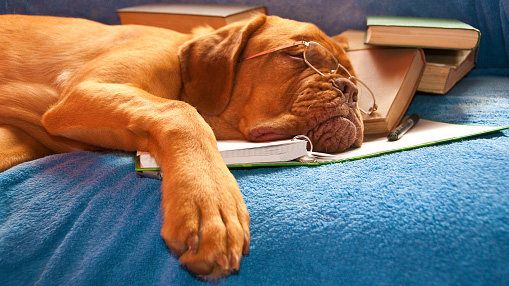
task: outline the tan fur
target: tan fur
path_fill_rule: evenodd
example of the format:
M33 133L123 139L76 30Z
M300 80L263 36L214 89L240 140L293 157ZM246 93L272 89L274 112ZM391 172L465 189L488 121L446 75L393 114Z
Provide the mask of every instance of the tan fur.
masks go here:
M0 171L26 161L57 152L70 152L78 150L115 149L130 151L141 150L150 151L161 165L164 178L162 184L162 199L163 223L161 233L170 249L181 257L179 261L195 273L209 277L224 276L239 268L240 259L249 249L249 216L235 179L225 165L217 149L216 138L260 140L274 138L285 138L308 133L319 150L338 151L362 144L363 125L356 104L356 87L340 75L320 77L296 59L282 53L273 54L243 62L245 56L298 40L314 40L327 47L353 73L352 67L342 48L314 26L273 17L261 16L247 22L233 24L218 30L200 29L189 35L152 27L134 26L108 26L81 19L4 15L0 19L0 155L3 159Z

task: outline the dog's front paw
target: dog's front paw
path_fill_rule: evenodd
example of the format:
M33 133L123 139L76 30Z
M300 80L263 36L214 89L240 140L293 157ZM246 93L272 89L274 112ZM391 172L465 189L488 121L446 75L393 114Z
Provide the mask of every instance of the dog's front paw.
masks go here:
M168 247L180 257L179 262L196 274L206 279L215 279L227 276L232 272L239 269L242 254L247 254L249 250L250 237L249 228L249 216L236 180L223 163L220 167L216 166L202 173L196 171L186 174L164 173L163 186L163 224L161 232Z

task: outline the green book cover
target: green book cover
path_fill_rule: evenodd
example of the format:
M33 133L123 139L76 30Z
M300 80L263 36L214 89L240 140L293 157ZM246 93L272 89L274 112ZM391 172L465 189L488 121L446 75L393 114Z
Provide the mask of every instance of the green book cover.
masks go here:
M429 18L421 17L383 16L368 16L367 21L368 31L366 35L366 44L374 44L380 40L384 42L380 45L403 46L413 46L425 48L441 48L464 49L475 49L479 45L481 34L479 30L468 24L456 19ZM380 34L380 39L369 39L375 36L376 31L370 31L370 27L377 27L394 28L392 35L395 38L391 38L391 34ZM465 47L460 47L450 44L447 39L459 44L462 34L469 37L468 43ZM427 29L426 32L418 33L418 29ZM390 43L397 38L398 42ZM441 35L441 30L447 34ZM432 29L438 29L434 33ZM415 28L412 30L407 30L410 28ZM390 31L386 28L385 31ZM422 42L416 45L420 41Z
M456 19L427 18L421 17L411 17L389 16L367 16L367 26L389 26L412 27L437 28L452 29L463 29L480 31L470 25Z

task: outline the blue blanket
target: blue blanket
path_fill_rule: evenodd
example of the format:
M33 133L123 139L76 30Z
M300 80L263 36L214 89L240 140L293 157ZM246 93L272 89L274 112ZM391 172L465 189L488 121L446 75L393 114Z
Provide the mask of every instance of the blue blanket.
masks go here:
M221 285L421 285L467 284L509 285L509 130L484 136L349 162L315 167L287 167L232 170L239 183L252 219L251 226L252 241L250 255L243 258L240 271L230 277L216 282ZM180 266L176 257L169 252L159 234L161 222L160 206L160 180L135 177L133 154L80 152L51 156L23 164L0 174L0 285L196 285L204 283ZM417 95L408 111L427 118L458 123L494 125L509 125L509 77L479 75L474 73L462 81L447 96Z

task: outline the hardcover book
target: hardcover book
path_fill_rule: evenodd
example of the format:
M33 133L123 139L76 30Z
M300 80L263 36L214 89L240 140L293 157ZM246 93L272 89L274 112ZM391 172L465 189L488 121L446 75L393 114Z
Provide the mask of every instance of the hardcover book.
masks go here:
M165 28L184 33L189 33L195 27L207 25L215 29L219 28L236 21L246 20L261 14L268 14L265 6L226 5L196 4L158 3L125 8L117 10L122 24L133 24L153 26Z
M416 17L376 16L368 16L365 43L375 45L416 47L427 48L462 49L475 49L479 44L481 34L479 30L465 23L455 19L424 18Z
M433 49L426 49L424 51L427 63L422 77L418 87L418 91L439 94L445 94L460 80L469 72L474 68L475 64L477 50L455 50Z
M349 48L346 52L352 63L357 77L365 83L373 91L378 109L370 115L362 114L365 128L365 135L371 135L375 134L386 135L400 122L407 110L412 100L424 70L425 64L426 63L422 49L414 48L380 48L367 46L362 44L363 31L349 30L341 34L348 37L349 41ZM361 92L358 96L368 96Z

